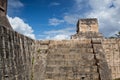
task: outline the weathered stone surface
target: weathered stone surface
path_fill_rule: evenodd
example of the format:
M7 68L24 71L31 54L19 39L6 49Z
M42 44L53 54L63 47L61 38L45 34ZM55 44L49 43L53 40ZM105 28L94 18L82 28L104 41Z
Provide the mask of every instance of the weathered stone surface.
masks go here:
M103 48L105 52L105 56L107 60L107 62L109 66L109 68L110 68L112 73L112 77L113 79L118 78L120 78L120 63L119 65L120 61L120 42L119 44L120 40L120 39L103 39L102 44Z
M0 15L4 15L5 16L7 12L7 0L0 0Z
M97 19L82 19L78 21L78 26L77 34L76 34L72 36L72 40L61 40L57 41L53 40L42 41L34 40L31 39L12 30L12 29L6 17L7 5L7 0L0 0L0 80L111 80L111 75L110 68L112 71L112 78L116 78L120 77L120 71L119 67L120 67L119 63L120 61L119 57L120 53L120 39L115 40L111 39L103 39L102 35L98 32L98 24ZM107 61L109 65L109 67L108 68Z
M1 64L0 65L0 80L29 80L31 79L32 65L32 56L34 49L33 44L34 46L34 44L33 40L26 37L15 32L8 29L4 27L0 26L0 33L1 31L0 38L0 63L3 63Z
M0 37L1 35L0 42L0 51L1 49L0 56L0 63L3 65L0 65L0 71L1 75L0 76L0 80L32 80L58 80L84 80L111 80L110 73L110 71L107 65L106 60L104 54L103 48L101 42L103 40L97 39L89 39L69 40L64 40L56 41L52 40L48 41L38 41L30 39L29 38L19 34L16 32L10 30L2 26L0 28Z
M98 22L96 18L89 18L91 19L87 18L89 19L82 19L78 20L77 27L77 33L76 34L71 36L71 39L77 39L86 38L84 39L88 38L86 39L91 38L103 38L102 34L99 33L98 28Z
M85 38L83 39L90 38L103 38L103 37L100 33L94 32L88 31L90 32L80 32L76 34L71 36L71 39L78 39Z
M100 80L111 80L112 79L111 72L107 64L106 57L105 59L104 51L102 46L101 39L92 39L93 47L96 61L97 67L98 65L98 70L100 77L99 76ZM107 76L107 77L106 78L106 76Z
M6 16L7 12L7 0L0 0L0 26L3 26L7 28L12 30L12 28Z
M50 42L49 47L50 47L47 56L45 74L45 80L57 80L55 79L64 80L76 80L76 79L80 80L84 79L85 80L111 80L111 76L110 71L108 67L107 63L105 63L106 61L105 57L103 57L104 55L102 46L101 41L101 40L99 41L98 39L92 40L92 41L88 39L84 40L74 40L58 41L54 41ZM88 47L87 48L88 44L91 45L90 51ZM78 45L82 45L81 44L85 46L83 47L78 47ZM99 50L95 50L97 49L93 47L99 47ZM86 44L86 42L90 41L90 42ZM82 43L77 43L79 42L84 42ZM102 51L100 50L101 48L102 50ZM99 54L99 58L98 56Z
M90 32L88 31L94 32L98 32L98 22L96 18L90 18L86 19L82 19L78 20L77 27L77 33L81 32L85 33L83 32Z
M99 53L101 54L96 54L96 59L101 60L99 59L104 60L106 57L107 62L109 66L109 70L110 69L112 73L112 77L113 79L118 78L120 78L120 72L119 74L120 70L120 64L119 66L120 61L119 57L120 53L120 39L104 39L100 33L98 31L98 27L97 23L98 23L96 19L91 19L93 20L89 19L83 19L78 21L77 30L77 34L74 35L70 38L73 39L77 39L77 40L81 39L85 39L87 38L92 39L93 46L94 50L95 53ZM89 30L87 29L92 28ZM94 24L92 23L95 22ZM102 42L102 47L101 45ZM104 52L104 56L103 54ZM90 28L87 28L88 27ZM101 56L103 57L100 57Z

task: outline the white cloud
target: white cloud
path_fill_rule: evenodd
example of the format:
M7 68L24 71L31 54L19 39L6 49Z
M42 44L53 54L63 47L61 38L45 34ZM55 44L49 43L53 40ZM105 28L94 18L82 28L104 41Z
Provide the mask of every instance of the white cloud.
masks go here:
M68 23L69 24L76 24L77 21L79 17L78 15L65 15L64 17L64 21Z
M69 35L59 34L58 35L52 36L47 36L46 39L53 40L63 40L70 39L70 36Z
M32 33L34 32L31 26L23 21L22 19L18 17L14 17L14 18L8 16L8 19L10 23L14 30L29 37L33 39L35 39L35 35Z
M20 12L20 8L23 8L24 6L24 4L19 0L8 0L8 7L7 11L8 9L8 14L11 15L15 15L16 13L19 14Z
M85 8L86 4L85 1L87 0L73 0L75 1L74 6L75 9L74 10L78 11L82 9L84 5Z
M24 4L19 0L8 0L8 8L19 8L24 6Z
M115 32L116 33L118 31L120 31L119 20L120 22L120 15L119 17L120 11L120 0L105 0L99 1L101 0L97 1L99 0L96 1L94 0L89 0L89 5L90 5L92 9L93 10L87 13L86 14L87 17L95 17L99 19L100 30L103 34L104 33L105 36L113 36Z
M44 39L55 40L59 40L70 39L70 36L74 34L75 34L75 27L70 27L68 28L56 30L45 31L43 35L41 35L39 36L43 38L43 36L45 36Z
M49 19L49 25L56 26L64 22L64 20L60 20L56 18L53 18Z
M51 5L49 6L59 6L61 4L57 2L53 2L49 4Z
M47 35L52 34L64 34L69 35L67 34L72 35L74 30L76 29L74 28L70 27L68 28L57 30L45 31L44 34L49 34Z
M101 33L102 33L106 36L110 36L115 35L113 34L119 31L120 31L120 25L119 27L120 21L120 15L119 17L120 11L120 0L101 0L103 1L99 0L88 0L90 1L86 0L73 0L75 1L72 12L71 14L70 12L68 16L68 14L63 17L65 22L67 22L69 24L76 24L78 19L81 18L98 18L99 24L99 28Z

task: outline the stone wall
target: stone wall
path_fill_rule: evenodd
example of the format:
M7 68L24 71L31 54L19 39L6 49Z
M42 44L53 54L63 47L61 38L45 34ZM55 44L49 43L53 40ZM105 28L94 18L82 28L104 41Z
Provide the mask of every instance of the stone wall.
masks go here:
M35 43L34 40L31 39L22 35L21 35L18 33L14 31L12 31L2 26L0 26L0 80L31 80L32 78L32 65L33 57L35 46L34 48Z
M97 39L91 39L69 40L64 40L56 41L52 40L44 41L36 41L22 35L14 31L8 29L2 26L0 26L0 80L111 80L111 77L110 72L105 59L104 52L102 47L101 40L96 38Z
M88 31L93 32L99 33L97 32L99 32L98 29L98 22L96 18L84 18L86 19L82 19L78 20L77 27L77 33L81 32L85 33L86 32L90 32Z
M102 42L105 53L106 58L110 69L111 69L112 73L112 77L113 79L118 78L120 78L120 39L103 39L103 41Z
M88 32L82 33L84 32L80 32L77 34L75 34L71 36L71 39L79 39L84 38L85 39L98 38L103 38L102 34L94 32Z
M94 40L88 39L85 39L81 40L68 40L52 41L54 40L48 41L37 41L36 44L36 50L37 54L35 54L34 69L34 80L111 80L110 70L108 68L106 60L104 55L103 50L101 43L101 40L97 39L92 39ZM99 48L96 48L97 47Z
M12 30L13 30L8 20L6 15L7 13L7 0L0 0L0 26L3 26Z
M7 0L0 0L0 16L3 15L1 16L5 16L7 12Z
M34 63L33 68L33 80L45 80L45 73L47 62L46 64L47 56L49 48L50 41L49 40L47 41L36 41L35 47L35 51L33 65Z

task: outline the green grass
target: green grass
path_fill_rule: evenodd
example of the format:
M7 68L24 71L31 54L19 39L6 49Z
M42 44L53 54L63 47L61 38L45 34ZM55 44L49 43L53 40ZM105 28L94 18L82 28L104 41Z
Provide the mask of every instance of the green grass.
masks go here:
M41 49L38 49L37 52L40 53Z
M120 78L116 78L118 79L113 79L116 80L120 80Z

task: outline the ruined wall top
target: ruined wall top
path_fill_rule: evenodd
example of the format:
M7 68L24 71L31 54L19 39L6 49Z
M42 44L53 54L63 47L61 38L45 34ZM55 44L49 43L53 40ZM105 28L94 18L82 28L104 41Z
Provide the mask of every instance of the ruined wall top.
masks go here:
M7 0L0 0L0 26L3 26L9 29L13 30L6 16L7 12Z
M7 0L0 0L0 16L2 16L6 15L7 11Z
M98 32L98 22L96 18L88 18L86 19L82 19L78 20L77 27L77 33L84 32Z

